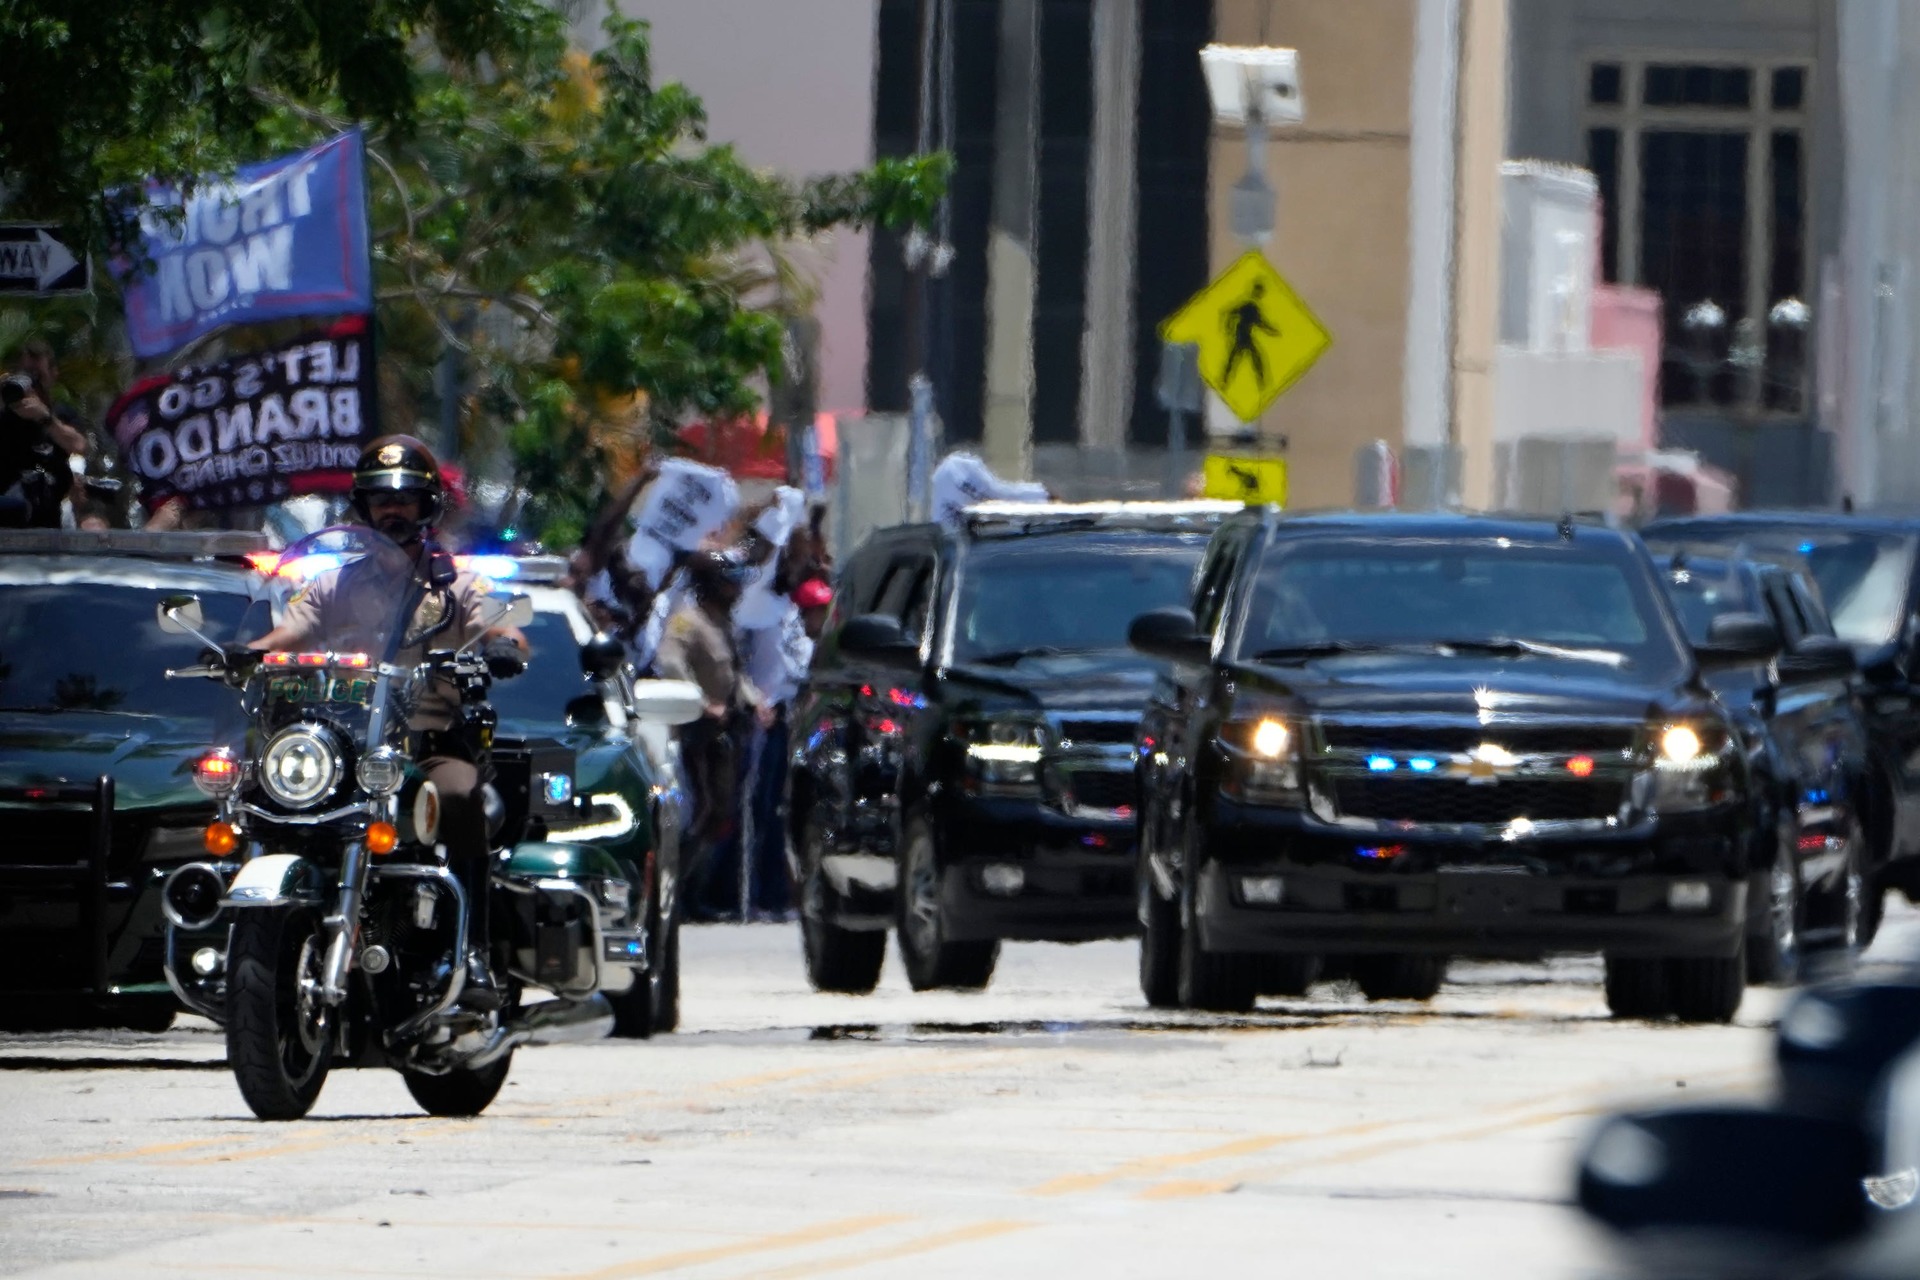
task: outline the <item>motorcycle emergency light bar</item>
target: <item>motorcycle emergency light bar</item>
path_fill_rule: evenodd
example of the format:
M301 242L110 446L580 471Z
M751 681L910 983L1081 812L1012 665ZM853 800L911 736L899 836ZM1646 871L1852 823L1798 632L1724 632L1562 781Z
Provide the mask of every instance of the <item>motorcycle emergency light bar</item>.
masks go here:
M277 651L268 653L262 659L262 665L272 667L304 667L308 668L333 666L361 669L368 668L371 664L368 655L361 653L304 652Z
M531 583L555 583L566 574L568 566L565 557L550 555L524 556L517 557L501 554L459 555L454 556L456 568L483 578L500 581L516 580Z

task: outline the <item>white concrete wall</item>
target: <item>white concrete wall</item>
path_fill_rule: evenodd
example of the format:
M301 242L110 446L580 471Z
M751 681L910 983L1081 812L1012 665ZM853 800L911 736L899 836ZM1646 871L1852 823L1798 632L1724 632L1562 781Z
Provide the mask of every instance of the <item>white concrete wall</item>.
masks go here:
M684 82L706 104L710 141L732 143L749 163L802 176L858 169L872 162L877 0L619 0L622 12L652 24L655 80ZM821 289L815 313L822 326L820 408L833 412L858 412L865 408L869 236L842 231L800 256ZM581 26L584 42L597 34L597 16Z

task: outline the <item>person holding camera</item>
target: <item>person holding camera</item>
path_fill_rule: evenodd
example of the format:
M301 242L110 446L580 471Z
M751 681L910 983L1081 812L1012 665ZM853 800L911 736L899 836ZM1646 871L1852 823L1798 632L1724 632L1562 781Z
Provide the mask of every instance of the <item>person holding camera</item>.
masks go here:
M23 345L18 369L0 382L0 527L59 528L61 523L61 503L73 488L74 476L68 459L86 454L89 444L84 433L71 421L71 413L58 410L51 395L57 372L51 346L37 339Z

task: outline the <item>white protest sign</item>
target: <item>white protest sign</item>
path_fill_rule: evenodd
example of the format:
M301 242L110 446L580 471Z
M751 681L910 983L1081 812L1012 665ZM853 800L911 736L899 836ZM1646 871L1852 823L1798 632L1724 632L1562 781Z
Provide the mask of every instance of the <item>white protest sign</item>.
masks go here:
M933 474L933 503L932 518L938 523L954 523L966 507L986 501L1046 501L1050 498L1045 486L1036 482L1017 482L1004 480L995 475L978 456L968 453L953 453L944 458Z
M646 574L651 587L658 592L678 552L696 550L701 541L724 525L738 505L738 487L727 472L684 459L669 459L660 465L660 475L644 492L637 505L634 521L636 530L628 544L627 561L634 568Z

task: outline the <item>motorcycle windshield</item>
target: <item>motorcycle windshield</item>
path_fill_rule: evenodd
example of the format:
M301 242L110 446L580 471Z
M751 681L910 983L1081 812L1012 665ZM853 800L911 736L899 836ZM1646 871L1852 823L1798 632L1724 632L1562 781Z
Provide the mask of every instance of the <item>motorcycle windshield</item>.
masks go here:
M297 647L267 654L250 680L246 698L254 715L273 727L296 719L332 721L358 741L366 739L369 720L377 709L404 725L404 707L388 704L405 697L411 680L391 668L398 654L441 646L434 639L454 622L445 593L430 591L413 555L373 529L362 526L338 526L316 532L287 547L272 572L276 616L282 626L292 624L302 637Z

